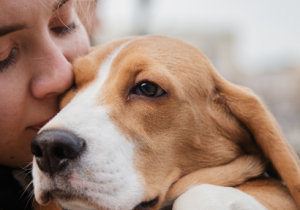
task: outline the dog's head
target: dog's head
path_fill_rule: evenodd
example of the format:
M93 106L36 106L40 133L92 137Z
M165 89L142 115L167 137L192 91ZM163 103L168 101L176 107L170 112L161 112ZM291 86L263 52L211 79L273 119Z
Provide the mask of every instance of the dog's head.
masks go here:
M151 209L158 209L171 185L186 175L197 170L227 164L241 155L248 153L263 153L272 163L296 200L300 198L300 184L299 161L282 134L275 120L253 93L247 89L233 85L219 76L209 61L199 50L177 39L155 36L126 38L96 47L90 54L75 61L74 68L76 85L64 96L61 103L63 110L43 128L33 141L32 148L34 155L33 171L35 194L38 202L45 204L49 202L49 198L54 198L66 209L110 209L114 210Z

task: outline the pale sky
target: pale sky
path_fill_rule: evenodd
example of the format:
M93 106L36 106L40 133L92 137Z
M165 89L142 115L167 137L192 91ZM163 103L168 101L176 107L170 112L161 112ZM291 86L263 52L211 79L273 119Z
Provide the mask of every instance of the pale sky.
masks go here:
M300 0L152 0L151 4L149 28L150 32L156 32L162 29L171 29L183 30L186 28L196 28L215 31L222 30L229 30L233 31L236 38L234 48L234 56L238 63L245 69L261 68L265 65L283 65L286 63L296 63L300 64ZM111 30L114 34L118 34L122 35L128 33L133 27L135 20L137 0L100 0L99 9L99 13L103 22L104 28Z

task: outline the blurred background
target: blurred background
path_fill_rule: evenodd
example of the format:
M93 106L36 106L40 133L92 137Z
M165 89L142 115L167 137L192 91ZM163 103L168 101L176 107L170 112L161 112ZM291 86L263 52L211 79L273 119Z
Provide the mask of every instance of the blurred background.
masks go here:
M285 135L300 156L300 0L294 0L177 0L99 0L95 11L99 21L99 27L94 27L91 34L92 44L97 45L123 36L154 34L164 35L181 39L194 45L206 54L223 77L234 83L251 88L261 97L274 115L282 128Z

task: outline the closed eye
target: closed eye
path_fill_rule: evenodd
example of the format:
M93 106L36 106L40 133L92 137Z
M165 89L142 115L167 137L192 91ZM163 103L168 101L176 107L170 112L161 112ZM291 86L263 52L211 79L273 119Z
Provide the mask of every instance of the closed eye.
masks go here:
M1 61L0 62L0 72L4 72L3 71L11 66L16 63L17 59L17 52L18 52L17 48L13 48L10 53L8 57L5 60Z
M60 35L64 35L69 34L73 32L75 32L76 26L76 25L73 21L70 25L66 26L56 27L51 29L51 31L52 31L57 34Z

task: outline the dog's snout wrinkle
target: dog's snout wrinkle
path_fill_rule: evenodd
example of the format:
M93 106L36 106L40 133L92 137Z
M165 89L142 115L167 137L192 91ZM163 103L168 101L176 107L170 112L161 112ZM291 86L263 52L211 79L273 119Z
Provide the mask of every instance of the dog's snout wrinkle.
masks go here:
M68 131L62 130L52 129L54 130L47 130L43 131L36 136L33 140L31 144L31 150L36 159L38 165L41 170L46 173L52 175L64 169L68 165L69 160L77 158L84 150L86 144L84 140L79 138L74 134Z

